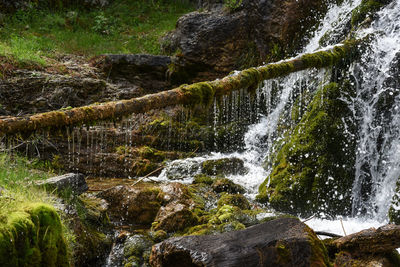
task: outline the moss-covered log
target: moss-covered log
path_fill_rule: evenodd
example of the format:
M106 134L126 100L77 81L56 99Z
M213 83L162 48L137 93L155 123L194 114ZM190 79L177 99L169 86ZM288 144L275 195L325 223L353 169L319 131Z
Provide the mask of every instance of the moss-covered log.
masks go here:
M67 110L60 110L27 116L21 117L7 117L0 119L0 135L33 132L39 129L49 129L64 126L70 126L83 124L101 120L108 120L117 119L135 113L142 113L154 109L162 108L179 104L189 105L200 104L206 105L212 102L214 97L218 97L243 88L253 88L258 85L261 81L284 76L290 73L314 67L320 68L330 66L345 58L351 58L351 54L357 48L357 42L346 42L348 43L338 45L330 49L309 54L305 54L294 58L266 65L260 67L247 69L242 71L237 74L209 82L201 82L190 85L183 85L177 88L128 100L115 101L74 108Z

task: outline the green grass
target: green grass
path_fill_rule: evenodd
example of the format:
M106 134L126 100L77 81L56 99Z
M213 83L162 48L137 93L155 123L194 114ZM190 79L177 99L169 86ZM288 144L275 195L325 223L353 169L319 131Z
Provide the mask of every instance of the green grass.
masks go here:
M160 37L174 28L177 20L180 16L193 10L193 6L184 0L165 1L131 0L115 0L110 7L88 11L80 9L60 9L56 10L34 9L18 12L7 18L4 24L0 29L0 56L11 58L19 63L28 64L46 65L46 58L53 58L59 54L77 54L89 57L109 53L139 53L160 54Z
M53 198L45 191L37 187L29 186L33 181L38 180L45 179L51 176L54 176L53 172L49 170L45 171L42 164L35 161L31 161L25 158L15 155L11 156L11 155L2 153L0 156L0 186L5 189L0 196L0 223L3 217L7 217L7 214L18 209L20 205L33 202L41 202L49 204L53 203ZM42 169L37 169L38 167Z

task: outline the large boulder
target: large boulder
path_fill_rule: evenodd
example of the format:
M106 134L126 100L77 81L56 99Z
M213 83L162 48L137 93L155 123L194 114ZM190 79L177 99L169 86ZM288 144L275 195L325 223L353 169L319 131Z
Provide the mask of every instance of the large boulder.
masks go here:
M223 266L227 267L232 266L329 266L329 262L326 250L324 246L312 230L298 220L293 218L282 218L254 226L243 230L214 235L177 237L168 239L153 246L150 261L151 265L156 267L167 266L179 266L183 267L190 266Z
M209 79L222 76L234 69L239 69L260 64L266 60L279 59L286 54L294 53L301 48L310 29L318 23L320 18L327 10L328 0L306 0L302 1L292 0L283 2L278 0L236 1L241 4L233 5L225 4L224 8L220 8L190 13L180 18L177 23L176 29L164 37L162 44L163 51L177 56L171 69L181 80L193 80ZM204 1L204 7L221 7L221 1Z

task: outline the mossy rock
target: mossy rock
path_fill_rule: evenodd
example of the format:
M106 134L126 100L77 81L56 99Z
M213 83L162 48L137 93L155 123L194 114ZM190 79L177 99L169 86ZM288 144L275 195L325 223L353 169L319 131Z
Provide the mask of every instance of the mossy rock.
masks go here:
M211 185L214 191L218 193L224 192L231 193L241 193L241 194L245 193L245 189L241 186L234 183L230 180L226 178L220 178L216 180Z
M251 208L250 205L249 201L242 195L240 194L223 194L219 200L218 201L218 208L219 208L225 205L230 205L235 206L243 210L248 210Z
M204 161L202 164L202 173L203 173L207 175L220 175L224 176L234 174L239 174L241 175L246 174L247 170L244 166L244 161L238 158L222 158L224 159L210 160Z
M67 250L67 245L63 235L62 224L59 216L54 208L45 204L39 203L32 203L20 207L20 209L11 213L0 221L0 266L55 266L69 266L69 260Z
M125 240L123 253L125 258L131 258L129 257L134 256L139 259L143 259L143 255L145 252L150 250L153 243L149 238L143 235L141 235L135 234L137 235L130 236Z
M273 168L269 177L260 185L257 199L262 202L267 202L275 209L282 212L297 215L309 216L316 213L323 212L329 215L346 214L351 213L351 190L354 178L355 146L353 135L355 127L349 122L344 123L345 118L350 116L351 112L345 102L341 99L342 93L351 95L349 87L331 83L318 90L302 118L295 128L286 135L285 139L273 163Z

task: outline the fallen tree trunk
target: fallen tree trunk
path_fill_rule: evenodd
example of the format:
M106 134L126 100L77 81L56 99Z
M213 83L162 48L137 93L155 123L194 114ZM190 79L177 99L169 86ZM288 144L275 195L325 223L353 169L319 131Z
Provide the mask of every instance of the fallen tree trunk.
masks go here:
M74 108L66 110L60 110L21 117L5 117L0 119L0 135L20 133L29 133L41 129L45 129L58 128L64 126L80 125L101 120L114 120L135 113L142 113L153 109L157 109L180 104L187 105L203 104L206 105L212 102L213 99L237 90L257 87L261 81L284 76L290 73L299 71L314 67L318 68L327 67L337 63L344 58L351 58L352 53L356 51L358 42L354 41L338 45L330 49L309 54L305 54L292 59L282 61L255 68L250 68L242 71L237 74L209 82L201 82L189 85L183 85L177 88L128 100L115 101Z
M336 239L332 243L338 250L342 250L357 254L366 254L370 253L372 254L389 252L395 249L400 247L400 225L390 225L390 224L377 228L379 229L371 228L349 235Z

